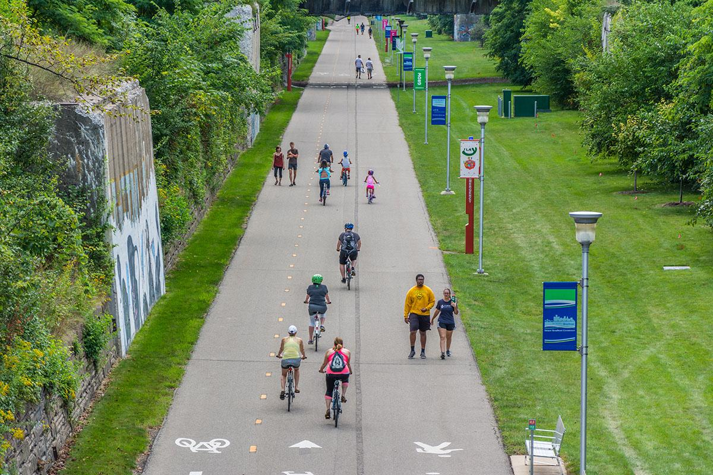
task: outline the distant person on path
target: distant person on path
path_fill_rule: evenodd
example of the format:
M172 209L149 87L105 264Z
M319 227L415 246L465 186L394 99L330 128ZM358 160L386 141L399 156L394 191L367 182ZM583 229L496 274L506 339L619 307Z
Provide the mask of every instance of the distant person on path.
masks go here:
M289 178L291 183L290 186L294 186L297 184L295 183L297 168L297 163L299 152L294 146L294 142L290 142L290 148L287 153L288 163L288 168Z
M343 153L343 157L340 161L339 163L342 167L341 174L347 173L347 179L350 179L350 170L351 162L348 156L348 151L345 150Z
M349 24L350 24L351 17L349 16L347 16L348 25Z
M341 276L341 282L346 283L345 267L347 262L347 256L352 262L352 276L355 276L356 263L361 246L360 236L355 232L353 232L354 224L350 223L346 223L344 226L344 231L338 238L336 249L339 253L339 265Z
M455 328L455 324L454 313L456 316L459 312L456 296L452 294L450 289L446 288L443 292L443 298L436 303L436 309L431 320L432 325L437 317L439 323L437 328L440 338L441 359L445 359L446 356L451 357L450 349L451 345L452 335Z
M373 170L369 170L367 175L364 181L367 185L366 186L366 196L370 204L375 197L374 192L375 187L373 186L380 183L376 179Z
M358 37L359 33L360 28L358 24L356 24L355 27L356 34Z
M362 36L363 35L364 35L365 26L363 22L362 22L360 26Z
M372 39L372 35L373 31L371 26L370 25L368 29L369 39Z
M346 404L347 400L345 396L349 383L349 375L352 374L351 363L351 352L343 346L343 340L339 337L335 337L333 347L327 351L319 371L321 373L325 373L326 367L326 391L325 396L326 408L325 419L331 419L330 409L335 381L342 381L341 402Z
M277 146L275 152L273 156L273 166L275 181L275 185L281 185L282 174L284 167L284 156L281 151L281 147Z
M368 58L366 62L367 77L368 79L372 79L372 74L374 66L373 65L371 58Z
M359 54L355 61L356 73L356 78L360 79L361 77L361 73L364 66L364 62Z
M319 202L321 203L323 199L322 197L324 192L326 186L326 194L328 195L330 194L329 190L331 186L330 177L331 177L330 170L326 161L322 161L320 167L317 171L319 178L320 193Z
M310 317L309 330L309 344L313 343L314 326L315 322L313 318L314 315L319 315L320 325L321 332L325 332L324 324L327 305L331 303L326 285L322 284L323 280L323 276L319 274L315 274L312 278L312 284L307 288L306 297L303 303L308 304L308 313Z
M288 329L288 336L283 338L278 352L275 357L282 359L281 363L282 373L280 381L281 386L280 399L284 401L285 395L285 389L287 372L290 366L294 367L295 393L300 393L299 386L300 372L299 368L302 360L307 358L305 353L303 340L296 336L297 330L296 326L292 325Z
M406 296L404 308L404 320L410 327L410 340L411 350L408 358L413 359L415 355L415 351L416 331L420 332L421 351L420 358L426 359L425 350L427 337L426 332L430 330L430 309L435 305L435 297L432 290L428 287L424 285L425 277L421 274L416 275L416 285L409 290Z
M325 144L323 148L319 153L317 159L317 163L321 165L321 162L326 161L328 165L331 173L332 169L331 169L333 162L333 153L330 149L328 144Z

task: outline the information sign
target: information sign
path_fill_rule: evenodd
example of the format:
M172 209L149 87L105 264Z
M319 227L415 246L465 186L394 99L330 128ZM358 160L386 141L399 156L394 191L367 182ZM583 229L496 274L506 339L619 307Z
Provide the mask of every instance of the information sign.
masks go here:
M390 31L391 29L390 25L388 25L388 20L386 19L382 19L382 29L384 29L384 30L388 28Z
M536 420L534 419L529 419L529 424L528 422L529 429L534 431L536 428Z
M386 26L384 27L385 33L385 38L390 38L391 36L391 26Z
M412 71L413 69L413 53L411 52L404 52L403 55L403 71Z
M432 96L431 101L431 125L446 125L446 96Z
M414 88L417 90L425 90L425 68L414 68Z
M460 178L480 178L480 168L479 140L469 139L464 139L460 141Z
M543 282L543 351L577 351L577 300L578 282Z

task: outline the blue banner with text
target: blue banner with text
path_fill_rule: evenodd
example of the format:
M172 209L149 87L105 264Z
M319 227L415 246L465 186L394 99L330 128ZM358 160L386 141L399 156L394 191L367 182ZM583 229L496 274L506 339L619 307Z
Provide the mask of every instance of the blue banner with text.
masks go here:
M446 125L446 96L437 96L433 95L431 99L432 103L431 106L431 125Z
M543 331L542 350L547 351L577 351L577 302L578 282L543 282Z

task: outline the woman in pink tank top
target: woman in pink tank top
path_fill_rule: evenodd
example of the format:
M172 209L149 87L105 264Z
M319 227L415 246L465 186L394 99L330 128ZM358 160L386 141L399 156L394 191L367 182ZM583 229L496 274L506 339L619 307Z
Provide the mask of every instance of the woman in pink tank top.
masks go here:
M319 370L320 373L326 373L326 389L325 398L326 408L325 419L331 419L330 409L334 384L337 380L342 381L342 393L341 400L344 404L347 400L345 396L348 386L349 376L352 372L351 367L351 352L343 347L343 342L340 337L336 337L334 341L334 346L325 353L324 359L322 365Z

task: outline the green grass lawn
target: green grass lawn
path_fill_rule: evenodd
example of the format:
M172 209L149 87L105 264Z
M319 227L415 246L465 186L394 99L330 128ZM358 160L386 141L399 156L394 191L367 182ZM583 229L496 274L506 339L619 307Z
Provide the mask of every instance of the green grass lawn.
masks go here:
M425 38L425 31L429 28L427 20L418 20L414 17L404 17L408 26L406 51L412 51L411 33L420 33L416 46L415 63L416 67L425 67L422 47L428 46L433 48L429 62L429 81L445 80L443 65L456 65L455 78L500 77L495 70L495 62L485 56L485 51L478 42L455 42L448 36L434 33L432 38ZM398 81L399 77L397 53L393 52L393 64L391 63L392 53L385 53L383 33L378 20L374 26L375 36L380 56L388 81ZM407 72L407 81L413 81L412 73Z
M297 68L293 73L292 77L293 81L304 81L308 80L326 42L330 33L330 30L316 31L316 40L308 42L307 51L305 56L300 63Z
M676 186L665 188L639 179L645 193L634 195L619 192L632 189L633 180L612 161L591 161L581 146L578 112L565 111L543 114L537 119L499 119L494 108L486 129L484 268L489 276L473 276L477 268L477 204L476 200L476 255L463 255L465 214L464 182L458 178L458 139L480 135L473 104L495 104L502 85L453 87L451 184L456 196L440 196L445 186L445 126L429 127L429 145L423 145L423 93L419 94L418 114L411 113L411 97L401 97L399 112L432 221L455 290L462 305L464 323L494 407L508 453L523 453L528 418L537 418L539 428L553 428L560 413L567 428L562 453L571 472L579 469L580 358L577 352L542 352L542 281L575 281L581 277L581 248L575 239L570 211L586 210L603 212L590 256L588 475L657 474L666 475L711 473L709 457L713 443L713 307L713 235L708 227L688 225L693 209L660 206L678 199ZM691 265L690 271L662 271L663 265ZM431 90L433 94L446 94L443 88ZM688 194L684 199L697 201L700 197Z
M137 459L148 447L150 431L160 428L180 382L210 305L214 298L237 243L244 233L247 219L271 165L271 155L296 107L302 91L293 91L282 95L266 117L254 146L242 154L207 215L202 221L166 282L167 291L152 310L150 316L132 344L128 355L111 374L111 381L103 398L97 402L86 426L78 437L62 474L72 475L130 474L135 467Z

